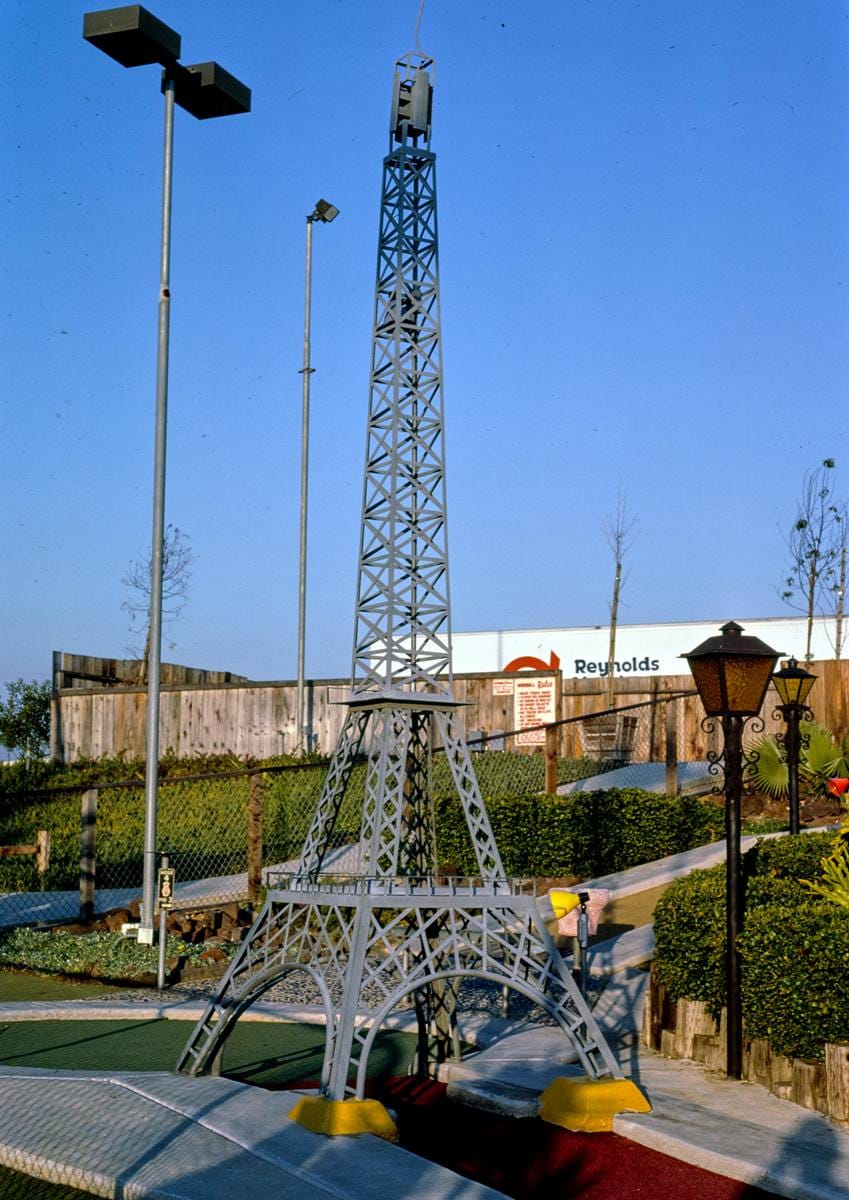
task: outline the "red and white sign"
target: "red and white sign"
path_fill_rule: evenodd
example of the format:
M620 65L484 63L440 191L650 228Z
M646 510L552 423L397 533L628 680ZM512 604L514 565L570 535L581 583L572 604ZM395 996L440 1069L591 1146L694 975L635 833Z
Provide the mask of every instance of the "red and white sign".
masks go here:
M514 686L514 728L524 730L531 726L550 723L556 720L556 677L538 678L523 678L518 674ZM538 729L517 734L515 740L517 745L545 745L545 729Z
M494 679L492 685L492 694L495 696L505 696L514 694L514 681L511 679Z

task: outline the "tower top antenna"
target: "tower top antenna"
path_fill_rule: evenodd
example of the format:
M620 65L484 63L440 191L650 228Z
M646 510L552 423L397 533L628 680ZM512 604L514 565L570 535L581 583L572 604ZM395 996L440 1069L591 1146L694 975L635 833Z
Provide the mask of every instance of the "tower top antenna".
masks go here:
M407 144L417 144L421 137L429 147L431 135L434 59L417 50L408 52L396 60L393 81L390 126L390 151L394 143Z
M423 53L420 42L419 33L425 5L425 0L420 0L414 32L415 47L417 52L421 55L423 55Z

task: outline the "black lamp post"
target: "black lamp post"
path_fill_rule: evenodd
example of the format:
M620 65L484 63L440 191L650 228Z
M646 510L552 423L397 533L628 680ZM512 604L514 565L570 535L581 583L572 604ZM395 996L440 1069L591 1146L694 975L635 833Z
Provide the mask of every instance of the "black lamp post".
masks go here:
M799 773L800 747L800 721L804 718L810 719L813 715L805 702L817 677L799 666L795 658L790 658L784 668L774 674L772 680L780 699L779 710L786 724L786 730L782 737L788 769L788 797L790 834L800 833Z
M759 713L779 654L757 638L744 635L741 625L729 621L720 630L721 636L710 638L684 657L688 662L708 719L721 717L724 740L723 760L726 809L726 980L727 1002L727 1075L740 1079L742 1072L742 1011L740 987L740 960L737 943L742 924L743 907L740 835L743 764L742 732L745 721Z
M175 103L199 120L250 112L251 90L213 61L184 67L178 61L181 50L181 36L139 4L84 14L83 38L126 68L160 63L162 70L161 88L165 102L162 209L159 282L154 453L153 510L151 549L150 627L147 680L145 817L142 903L138 941L151 945L154 937L153 913L155 896L161 658L165 475L170 314L171 185L172 181L174 110Z

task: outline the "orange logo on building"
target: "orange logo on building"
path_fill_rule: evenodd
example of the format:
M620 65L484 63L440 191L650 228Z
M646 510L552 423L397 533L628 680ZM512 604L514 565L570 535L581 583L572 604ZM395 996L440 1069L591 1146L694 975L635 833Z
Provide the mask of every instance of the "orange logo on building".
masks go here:
M514 659L503 668L503 672L516 672L522 670L557 670L560 666L560 660L558 655L553 650L550 654L550 659L549 663L533 656L521 656Z

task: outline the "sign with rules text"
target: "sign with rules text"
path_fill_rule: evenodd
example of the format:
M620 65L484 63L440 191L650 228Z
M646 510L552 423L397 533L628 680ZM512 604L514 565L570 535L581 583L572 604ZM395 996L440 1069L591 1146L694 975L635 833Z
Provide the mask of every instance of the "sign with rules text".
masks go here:
M552 723L556 720L556 679L552 677L522 678L518 675L515 682L514 703L514 714L515 728L525 730L530 726ZM538 729L517 734L515 739L516 745L545 745L545 729Z

